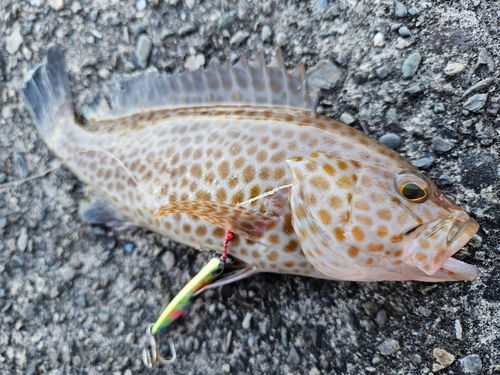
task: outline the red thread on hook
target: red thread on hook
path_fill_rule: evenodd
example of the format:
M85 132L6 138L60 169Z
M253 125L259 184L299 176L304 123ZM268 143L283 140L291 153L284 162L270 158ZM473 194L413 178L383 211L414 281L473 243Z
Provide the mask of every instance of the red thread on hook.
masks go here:
M222 254L220 259L222 263L225 263L227 256L228 243L235 237L235 235L232 231L228 230L227 231L225 235L225 241L224 239Z

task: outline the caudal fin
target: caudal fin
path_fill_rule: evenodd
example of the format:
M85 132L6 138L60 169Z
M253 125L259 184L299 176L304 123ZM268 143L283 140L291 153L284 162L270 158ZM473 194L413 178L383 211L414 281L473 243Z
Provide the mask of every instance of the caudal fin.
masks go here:
M72 103L72 98L69 86L68 77L62 57L55 47L53 46L48 49L47 57L47 61L37 65L35 69L28 74L22 89L23 94L26 105L34 120L36 127L50 148L56 126L64 119L74 119Z

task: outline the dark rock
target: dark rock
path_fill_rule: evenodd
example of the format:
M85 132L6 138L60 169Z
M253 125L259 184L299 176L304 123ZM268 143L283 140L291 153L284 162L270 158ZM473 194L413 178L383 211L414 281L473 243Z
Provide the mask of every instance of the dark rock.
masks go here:
M387 133L379 138L379 142L380 142L390 148L396 150L399 146L401 142L401 140L400 136L394 133Z
M421 169L426 169L430 167L431 167L435 160L435 158L430 156L426 157L423 157L412 162L412 163L416 168Z
M453 147L453 144L446 140L440 137L437 137L432 140L432 149L438 153L442 153L450 151Z

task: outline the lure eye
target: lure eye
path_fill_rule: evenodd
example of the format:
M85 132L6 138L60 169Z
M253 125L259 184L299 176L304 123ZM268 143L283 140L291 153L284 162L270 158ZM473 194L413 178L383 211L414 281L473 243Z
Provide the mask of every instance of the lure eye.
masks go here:
M406 182L400 186L400 192L404 197L412 202L417 203L423 202L427 199L428 195L427 189L424 188L413 182Z

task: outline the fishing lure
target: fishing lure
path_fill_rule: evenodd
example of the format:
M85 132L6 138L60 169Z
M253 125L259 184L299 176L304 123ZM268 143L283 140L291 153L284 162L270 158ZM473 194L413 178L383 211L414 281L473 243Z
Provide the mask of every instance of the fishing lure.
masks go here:
M227 251L228 243L235 237L231 231L227 231L224 242L222 254L220 258L212 258L181 290L172 300L163 311L154 324L148 326L147 333L150 337L151 342L152 356L144 348L143 352L143 361L146 366L150 368L154 368L157 362L167 363L173 363L176 358L174 343L170 343L172 358L166 361L160 354L154 338L155 334L165 329L174 321L184 314L191 304L193 296L198 294L202 289L208 285L218 276L223 272L227 257Z

